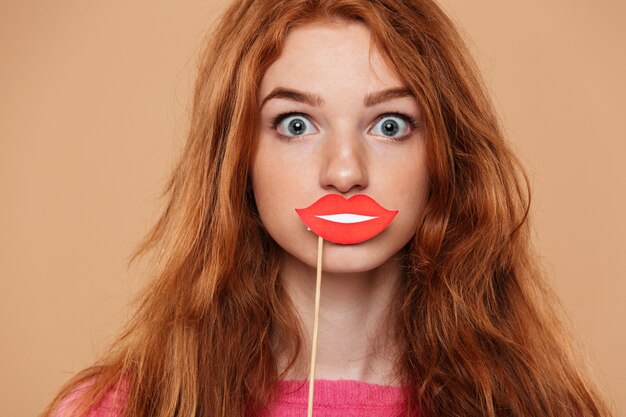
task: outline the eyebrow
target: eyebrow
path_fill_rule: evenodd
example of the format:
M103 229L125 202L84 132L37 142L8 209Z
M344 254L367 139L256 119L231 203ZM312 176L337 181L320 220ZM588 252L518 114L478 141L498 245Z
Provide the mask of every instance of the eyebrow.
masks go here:
M324 100L318 95L284 87L277 87L262 100L261 106L262 109L266 102L272 99L280 98L298 102L305 103L312 106L319 107L323 106ZM415 97L415 95L408 89L404 87L397 87L367 94L364 99L364 103L365 107L370 107L392 99L407 97Z

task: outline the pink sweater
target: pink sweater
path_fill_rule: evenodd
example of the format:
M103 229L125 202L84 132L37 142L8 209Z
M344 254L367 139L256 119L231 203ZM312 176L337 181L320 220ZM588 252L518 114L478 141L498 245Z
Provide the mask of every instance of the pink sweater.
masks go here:
M350 380L323 380L316 380L314 385L313 412L314 417L396 417L401 416L404 409L404 400L401 387L385 386ZM267 408L261 417L306 417L308 401L308 381L282 381L279 385L279 399Z
M314 406L313 413L314 417L397 417L402 416L404 401L401 387L385 386L350 380L315 380L314 393ZM307 413L308 391L308 381L296 381L291 380L279 382L278 400L266 408L262 413L262 417L306 417ZM116 397L112 390L97 408L90 413L88 417L119 417L119 406L123 403L123 395ZM54 417L67 417L66 411L69 404L81 393L78 389L65 401Z

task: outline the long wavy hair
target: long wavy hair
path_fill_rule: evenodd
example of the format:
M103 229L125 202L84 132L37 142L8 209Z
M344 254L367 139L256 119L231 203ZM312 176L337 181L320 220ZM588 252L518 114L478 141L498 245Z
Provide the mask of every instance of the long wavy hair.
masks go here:
M123 415L130 417L217 417L254 416L274 398L278 383L296 362L303 337L294 306L287 297L278 272L277 247L260 223L248 178L259 130L258 86L267 68L279 57L288 31L303 24L325 21L365 24L371 32L373 45L419 102L427 141L428 189L423 214L414 238L407 245L406 267L393 304L396 327L393 336L400 352L395 369L407 397L407 415L419 410L423 416L611 416L611 412L582 362L574 355L557 299L546 284L545 275L532 245L529 222L530 194L528 177L507 141L478 72L458 31L439 6L430 0L234 0L210 34L201 55L186 146L166 186L164 212L130 259L146 257L153 263L152 279L136 299L136 311L102 358L66 383L42 415L50 417L67 396L82 390L74 405L79 416L99 403L110 391L124 389ZM279 375L278 356L291 358L286 369Z

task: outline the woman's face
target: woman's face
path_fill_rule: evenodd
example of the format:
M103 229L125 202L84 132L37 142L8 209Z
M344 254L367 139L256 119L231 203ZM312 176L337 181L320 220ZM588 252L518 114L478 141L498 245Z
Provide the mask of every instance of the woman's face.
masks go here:
M260 85L261 129L252 170L252 181L255 198L261 219L267 231L288 256L315 268L317 252L317 238L300 219L294 209L307 207L326 194L338 194L346 198L359 194L366 194L388 210L399 210L398 214L383 232L362 243L343 245L325 242L323 268L326 272L363 272L379 267L400 251L415 234L425 195L427 180L424 137L419 125L421 117L417 102L410 92L381 95L386 89L403 89L403 84L396 78L379 53L373 53L369 62L370 33L366 26L358 23L320 23L295 28L287 35L282 54L267 70Z

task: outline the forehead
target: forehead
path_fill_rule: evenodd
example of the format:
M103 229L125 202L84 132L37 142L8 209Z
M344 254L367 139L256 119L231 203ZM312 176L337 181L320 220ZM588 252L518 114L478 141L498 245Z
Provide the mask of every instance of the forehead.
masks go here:
M260 88L262 96L278 86L288 85L295 88L305 86L309 89L340 89L349 91L356 89L362 90L365 85L369 91L384 87L396 87L402 85L389 66L373 44L369 29L365 24L357 22L333 22L323 21L299 26L291 30L286 37L281 54L270 66L263 77Z

